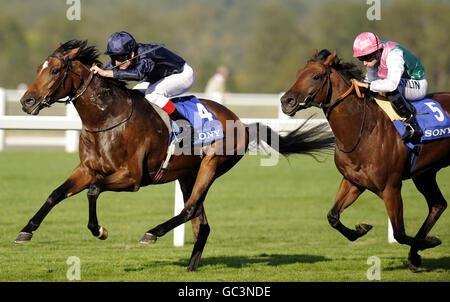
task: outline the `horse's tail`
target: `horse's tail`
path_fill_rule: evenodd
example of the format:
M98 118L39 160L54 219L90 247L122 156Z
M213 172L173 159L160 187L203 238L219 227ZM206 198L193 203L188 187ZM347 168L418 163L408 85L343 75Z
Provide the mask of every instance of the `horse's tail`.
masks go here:
M296 129L290 132L286 135L280 135L268 126L260 123L254 123L246 125L249 137L249 144L257 144L259 148L267 151L265 147L260 142L264 142L279 153L286 156L293 154L311 154L319 152L332 152L335 148L335 137L332 132L331 132L327 123L321 123L310 126L310 122L314 121L309 118Z

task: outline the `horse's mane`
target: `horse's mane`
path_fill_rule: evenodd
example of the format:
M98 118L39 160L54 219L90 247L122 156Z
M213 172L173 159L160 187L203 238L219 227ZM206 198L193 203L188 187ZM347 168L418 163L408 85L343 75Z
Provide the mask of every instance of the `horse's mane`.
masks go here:
M355 64L351 63L342 62L341 59L336 56L331 66L333 68L338 71L348 80L354 78L361 81L364 77L363 73ZM322 49L319 53L316 59L323 62L331 53L330 51L326 49Z
M58 47L54 52L60 52L64 53L68 51L73 49L80 48L80 49L77 55L74 59L79 61L88 67L91 67L94 63L102 67L102 63L99 59L99 53L95 46L87 46L87 40L70 40Z
M94 63L100 67L104 66L99 59L100 54L95 46L87 46L89 41L85 40L70 40L58 47L54 52L61 52L63 53L76 48L80 48L79 53L72 59L78 61L85 65L86 67L90 68ZM116 87L120 89L126 90L130 94L143 94L138 91L127 88L126 82L117 80L118 79L101 77L109 88Z

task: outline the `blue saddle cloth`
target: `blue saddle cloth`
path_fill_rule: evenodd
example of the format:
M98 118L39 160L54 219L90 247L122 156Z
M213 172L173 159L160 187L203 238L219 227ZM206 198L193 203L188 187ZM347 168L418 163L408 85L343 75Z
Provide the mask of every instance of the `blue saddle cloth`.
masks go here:
M415 145L410 142L406 143L407 147L412 150L409 166L409 173L406 178L412 177L411 176L417 161L418 157L417 151L421 143L443 138L450 137L450 118L442 108L439 103L430 99L426 98L421 100L413 102L412 104L416 109L416 119L423 132L420 143ZM399 120L395 120L393 123L401 136L405 133L405 128L403 122Z
M205 145L218 140L223 139L224 135L222 126L215 114L210 111L193 95L185 96L171 99L179 112L188 119L196 134L198 134L193 143L194 145L201 144ZM179 134L178 126L171 120L171 124L176 134ZM175 135L171 135L169 142L170 143Z
M412 103L412 104L416 109L416 117L417 121L423 132L423 136L421 138L421 143L432 140L437 139L443 138L450 137L450 118L442 108L439 103L431 99L426 98ZM400 135L402 135L406 132L402 121L397 120L393 122L395 126ZM414 149L415 146L411 143L406 144L410 149Z

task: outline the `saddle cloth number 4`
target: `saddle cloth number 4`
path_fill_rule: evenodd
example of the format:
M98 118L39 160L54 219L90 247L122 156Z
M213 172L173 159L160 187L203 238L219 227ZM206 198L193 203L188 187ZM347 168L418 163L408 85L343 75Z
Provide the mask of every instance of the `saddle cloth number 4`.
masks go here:
M208 111L203 104L199 103L197 103L197 107L199 115L202 119L206 118L207 119L210 121L214 120L213 119L212 114L209 112Z

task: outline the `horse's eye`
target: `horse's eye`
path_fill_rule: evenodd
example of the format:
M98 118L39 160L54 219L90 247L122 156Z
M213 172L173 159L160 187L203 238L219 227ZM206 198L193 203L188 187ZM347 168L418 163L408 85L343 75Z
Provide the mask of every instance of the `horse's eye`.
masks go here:
M316 74L313 78L314 80L318 80L323 76L319 74L317 76Z
M51 70L51 74L55 75L59 73L60 69L58 68L54 68Z

